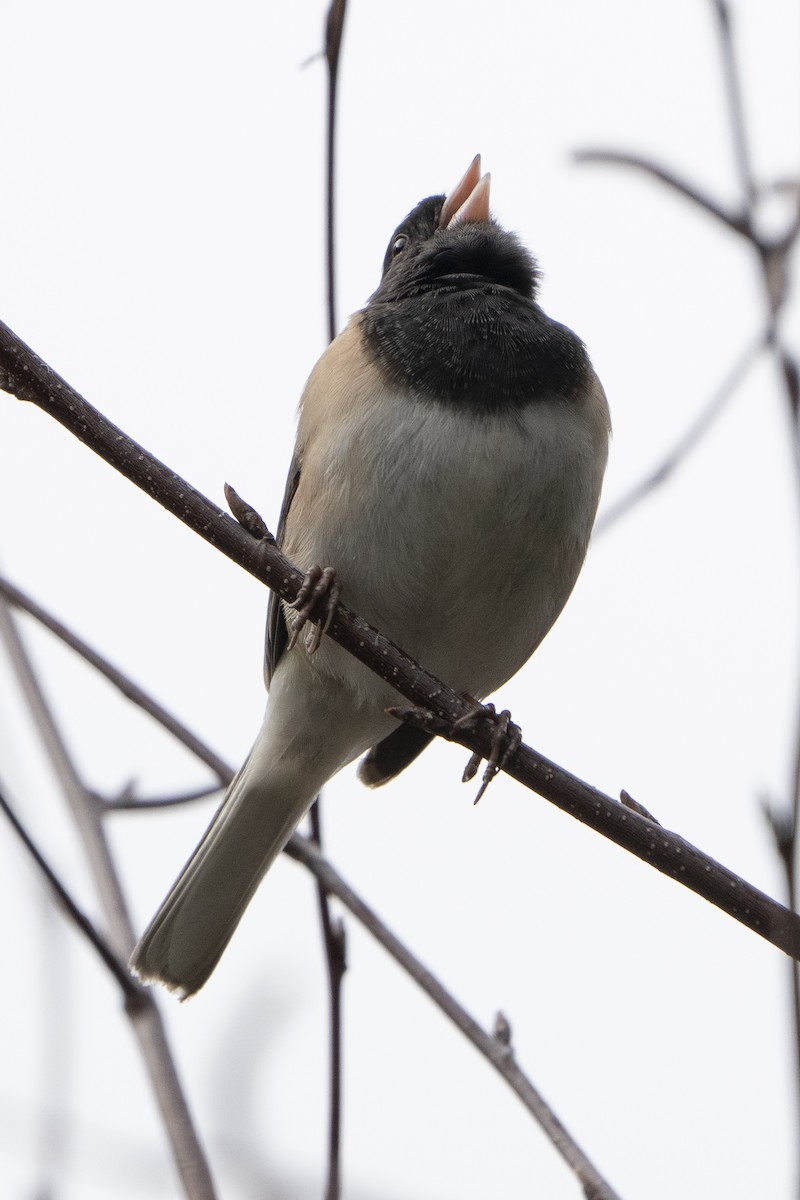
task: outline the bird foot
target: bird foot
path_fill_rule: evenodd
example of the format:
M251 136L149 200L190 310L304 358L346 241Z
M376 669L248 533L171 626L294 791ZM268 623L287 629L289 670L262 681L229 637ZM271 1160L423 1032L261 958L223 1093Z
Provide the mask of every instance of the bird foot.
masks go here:
M522 742L521 728L512 721L510 711L505 709L498 714L493 704L480 705L472 712L457 720L453 726L453 730L464 729L486 717L493 723L493 729L490 753L484 770L480 787L473 803L477 804L494 778L510 759ZM476 752L472 754L463 773L462 782L469 782L475 777L483 757Z
M341 586L336 579L336 573L333 567L322 568L318 566L312 566L306 574L295 601L289 606L297 612L290 626L288 649L292 649L297 642L300 634L309 621L313 621L314 625L307 636L306 647L308 653L313 655L319 647L323 634L327 633L335 616L341 593Z

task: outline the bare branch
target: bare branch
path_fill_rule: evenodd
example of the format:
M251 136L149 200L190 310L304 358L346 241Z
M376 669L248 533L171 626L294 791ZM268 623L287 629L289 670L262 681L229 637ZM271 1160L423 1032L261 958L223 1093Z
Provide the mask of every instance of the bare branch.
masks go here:
M797 896L795 858L797 836L796 811L774 805L762 797L762 810L773 837L776 850L784 872L788 903L793 910L797 910ZM791 977L792 1004L794 1021L794 1044L797 1091L800 1095L800 964L795 960L790 963Z
M725 0L710 0L717 19L728 110L731 126L731 135L741 188L745 198L748 213L751 213L757 197L757 191L747 139L741 84L733 43L730 10Z
M305 864L317 880L320 893L327 899L329 891L338 895L334 888L330 886L331 880L338 880L337 884L353 902L349 906L358 920L362 922L364 914L369 914L370 921L364 925L396 958L395 948L401 944L390 934L388 940L382 935L386 928L377 916L356 894L322 855L318 839L311 842L295 833L285 851L288 855ZM340 983L346 964L344 940L333 921L331 930L334 947L328 955L328 965L336 963ZM165 712L153 698L144 694L147 709L159 721L159 714L164 712L166 719L164 726L168 732L173 732L175 726L179 724L171 714ZM536 1102L537 1093L532 1088L530 1094L519 1080L515 1089L527 1106ZM448 1003L479 1031L481 1041L485 1036L475 1021L450 998ZM507 1057L510 1044L510 1026L508 1041L504 1039L496 1021L494 1039L503 1047ZM198 740L191 738L204 762L213 752ZM409 951L403 949L403 955L399 960L403 964L416 961ZM437 996L448 996L442 985L437 983ZM500 1067L494 1057L489 1060L505 1075L510 1074ZM432 977L420 967L423 972L421 983ZM560 1132L563 1128L557 1119L553 1118L556 1127ZM612 1199L613 1193L603 1192L597 1194ZM440 1004L446 1014L451 1015L448 1006ZM232 777L234 772L226 766L225 771ZM338 1129L335 1134L338 1147ZM508 1076L511 1083L513 1072ZM334 1127L332 1122L332 1138L334 1134Z
M58 903L73 923L94 948L98 955L117 981L124 995L126 1006L131 1012L145 1002L146 991L131 975L126 966L75 902L20 821L0 788L0 807L54 894Z
M346 8L346 0L332 0L327 15L326 24L325 55L328 71L326 198L327 239L327 299L329 340L333 340L337 332L335 286L335 142L338 74Z
M294 601L304 577L266 537L254 542L244 529L100 414L30 350L0 322L0 370L9 382L195 531L286 600ZM523 744L504 765L505 772L585 824L707 900L791 956L800 958L800 918L680 837L658 826L567 772ZM447 737L455 723L473 713L475 705L419 666L409 655L340 603L328 635L388 682L422 711L407 718ZM488 719L463 728L453 740L488 759L491 752L494 727Z
M119 796L111 798L97 797L98 801L106 812L121 811L128 811L132 812L180 806L217 794L225 784L221 783L170 796L156 797L139 797L127 787Z
M321 881L317 879L318 906L326 960L329 989L329 1021L330 1071L328 1161L328 1172L325 1195L327 1200L338 1200L341 1193L341 1171L340 1167L341 1147L343 1062L342 1007L342 983L346 968L346 933L344 923L332 915L328 895ZM321 813L320 797L317 798L310 811L312 837L320 852L322 848Z
M516 1063L510 1048L502 1039L483 1030L469 1013L464 1010L433 974L409 951L378 917L350 888L310 841L295 835L287 848L287 853L312 871L327 891L336 896L370 932L490 1063L517 1095L580 1180L586 1194L595 1196L599 1200L613 1200L618 1195L599 1173Z
M130 701L151 716L179 742L215 773L222 784L227 784L231 777L230 768L184 725L128 677L8 579L0 575L0 595L12 606L27 613L76 653L96 670Z
M800 958L800 918L678 835L587 784L524 744L502 768L505 772L558 807L699 895L794 958ZM453 736L452 726L423 707L389 710L397 717L427 731L458 742L487 756L491 745L491 732L460 730Z
M789 290L789 256L800 233L800 190L795 181L782 181L764 186L757 184L748 142L741 81L732 37L731 16L727 0L711 0L717 21L732 143L743 201L739 215L727 212L691 185L651 161L631 155L602 151L584 152L576 157L585 161L614 163L643 170L695 203L749 241L760 260L768 320L765 340L775 359L792 420L792 438L797 478L800 484L800 372L795 358L781 340L778 321ZM785 874L789 906L796 911L800 843L800 729L796 736L791 806L785 815L770 807L765 808ZM684 439L659 468L607 512L595 528L600 532L660 483L692 447L720 410L722 397L738 380L734 371ZM760 196L770 191L789 191L795 198L795 212L782 236L770 240L758 232L755 209ZM791 969L795 1032L795 1052L800 1082L800 974L795 956ZM748 350L739 364L742 376L749 365Z
M621 497L605 508L596 521L593 536L597 537L627 513L649 494L665 482L699 444L731 399L763 349L768 345L771 335L771 326L755 340L739 357L703 409L676 443L664 456L659 465Z
M577 162L582 163L623 166L639 170L650 175L668 186L740 235L751 238L750 222L746 213L733 213L726 210L705 193L675 173L663 167L646 157L625 152L599 149L587 149L574 152L574 157Z
M343 921L332 916L327 894L318 882L317 887L318 906L326 958L329 991L330 1059L329 1100L328 1173L326 1187L326 1200L339 1200L341 1192L341 1172L340 1168L342 1113L343 1066L342 1049L342 982L346 966L346 935ZM337 331L336 300L336 232L335 228L336 132L339 68L347 0L331 0L326 19L325 52L328 78L326 166L326 250L328 329L329 342L335 338ZM309 813L312 835L322 850L321 795L317 795Z
M732 139L741 189L745 197L753 246L760 255L767 310L775 331L772 347L793 421L795 461L797 477L800 483L800 429L798 425L799 404L797 363L778 337L776 318L786 299L789 281L789 255L800 230L800 193L797 199L797 213L783 237L773 242L764 241L756 232L755 213L758 191L747 135L741 80L732 34L731 13L726 0L711 0L716 14ZM783 820L769 806L765 808L785 875L788 904L797 911L798 838L800 815L800 731L797 732L791 813ZM795 1041L795 1057L800 1084L800 974L796 961L790 964Z
M5 601L0 601L0 632L46 750L63 789L88 856L109 929L112 949L119 958L127 961L134 942L132 927L116 870L102 825L101 809L81 781L17 630L15 621ZM126 1012L141 1049L171 1145L175 1164L188 1200L216 1200L213 1182L185 1100L157 1005L151 994L137 992L135 1004L126 1004Z

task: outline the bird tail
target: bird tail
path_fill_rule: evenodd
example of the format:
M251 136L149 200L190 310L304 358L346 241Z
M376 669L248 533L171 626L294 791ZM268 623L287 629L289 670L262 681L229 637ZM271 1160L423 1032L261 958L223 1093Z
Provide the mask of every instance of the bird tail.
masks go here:
M262 878L292 834L314 797L305 790L275 787L277 779L254 780L254 750L235 779L205 835L134 950L130 966L143 981L159 981L185 998L203 986L215 967Z
M302 713L280 685L286 681L275 677L265 720L251 753L229 788L223 802L200 843L132 953L131 968L144 981L159 981L185 998L201 988L214 969L261 880L290 837L324 783L363 747L353 744L354 730L339 708L339 722L326 704L317 707L305 688L306 704ZM282 691L284 703L275 703L277 691Z

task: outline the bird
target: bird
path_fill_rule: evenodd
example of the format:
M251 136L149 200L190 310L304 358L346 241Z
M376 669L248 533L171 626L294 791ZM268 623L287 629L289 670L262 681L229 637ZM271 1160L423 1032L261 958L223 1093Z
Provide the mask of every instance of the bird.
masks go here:
M391 234L378 288L321 355L304 388L277 538L285 554L314 582L342 587L348 605L434 674L478 702L496 691L527 662L560 614L582 569L601 492L611 430L608 403L583 343L570 329L547 316L538 302L539 264L516 234L500 226L490 213L490 181L477 154L455 189L420 201ZM198 846L134 950L130 967L143 982L159 981L185 999L205 985L260 883L327 780L363 754L358 778L373 788L394 778L424 750L433 736L388 714L400 698L394 689L326 636L271 594L264 665L269 696L261 731Z

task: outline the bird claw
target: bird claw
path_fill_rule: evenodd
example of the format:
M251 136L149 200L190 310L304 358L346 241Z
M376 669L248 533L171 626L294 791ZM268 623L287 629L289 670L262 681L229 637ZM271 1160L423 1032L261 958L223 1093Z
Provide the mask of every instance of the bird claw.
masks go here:
M497 714L493 703L480 706L454 723L453 730L463 729L476 722L483 717L488 717L493 725L491 748L478 792L473 803L477 804L494 778L510 759L522 742L522 733L520 727L513 722L509 710L504 710ZM463 773L462 782L470 782L476 775L483 757L476 752L471 755Z
M289 607L296 611L289 633L288 649L292 649L297 642L300 634L309 621L315 622L306 640L306 649L309 654L314 654L319 647L323 634L327 633L335 616L341 593L341 586L336 579L335 568L312 566L306 574L295 600Z

